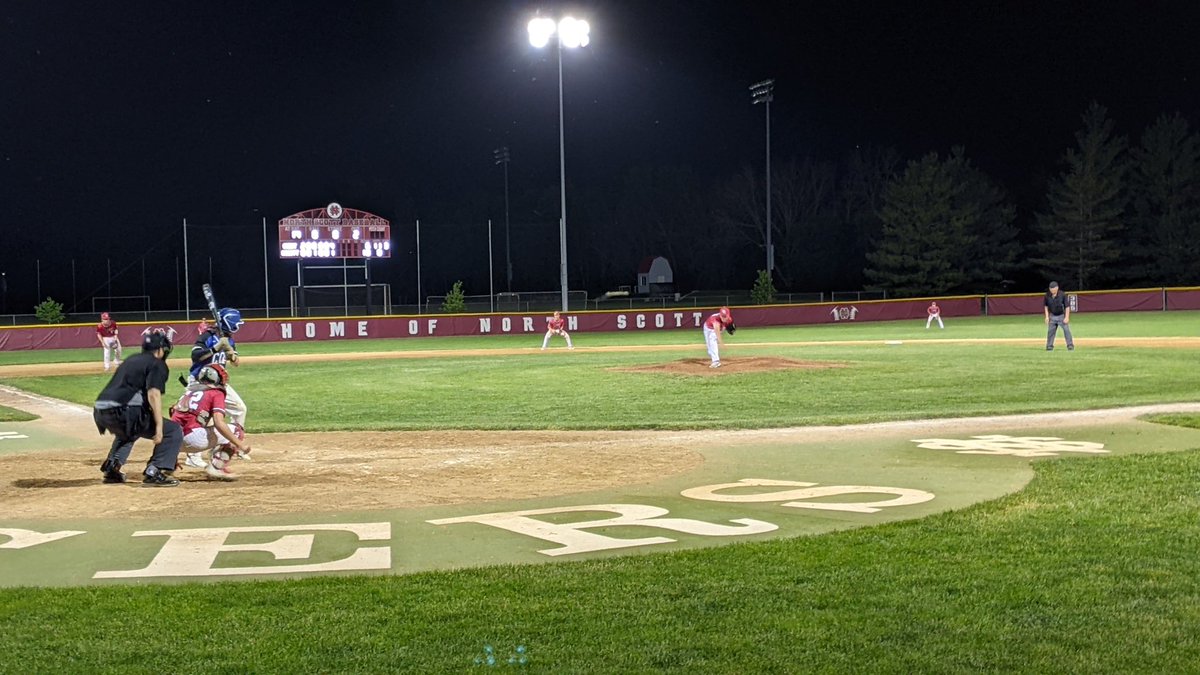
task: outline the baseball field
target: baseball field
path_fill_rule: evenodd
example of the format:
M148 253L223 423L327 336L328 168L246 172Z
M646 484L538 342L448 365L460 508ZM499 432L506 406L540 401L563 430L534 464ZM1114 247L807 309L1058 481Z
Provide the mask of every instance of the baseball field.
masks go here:
M923 321L741 330L727 341L721 370L708 369L699 331L574 335L576 349L539 350L541 335L244 345L232 382L246 401L253 460L234 463L240 480L226 484L183 470L178 488L102 485L97 468L109 441L91 425L89 407L106 380L96 349L0 354L0 672L454 672L496 668L534 672L1195 672L1200 659L1200 314L1193 312L1073 315L1077 350L1045 352L1041 317L948 319L946 330L925 330ZM128 469L149 455L140 444Z

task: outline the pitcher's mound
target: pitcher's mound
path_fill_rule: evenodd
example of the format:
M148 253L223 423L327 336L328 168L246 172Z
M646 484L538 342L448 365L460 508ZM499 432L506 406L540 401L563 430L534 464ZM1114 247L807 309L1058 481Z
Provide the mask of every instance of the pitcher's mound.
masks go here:
M845 367L845 364L819 361L805 361L774 357L739 357L733 359L723 360L720 368L711 368L708 358L691 358L666 363L616 368L614 370L625 372L643 372L705 376L738 373L772 371L796 369L820 369Z

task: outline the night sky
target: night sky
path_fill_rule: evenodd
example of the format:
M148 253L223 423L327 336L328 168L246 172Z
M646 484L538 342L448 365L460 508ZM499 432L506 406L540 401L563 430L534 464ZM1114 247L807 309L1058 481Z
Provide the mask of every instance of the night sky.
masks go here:
M907 159L962 144L973 161L1005 187L1025 216L1041 208L1045 177L1056 173L1088 102L1098 100L1133 140L1160 114L1178 111L1200 124L1197 2L830 2L600 1L558 5L507 1L76 2L6 0L0 8L0 83L0 193L4 202L0 270L7 274L6 312L30 313L38 298L53 295L72 311L91 312L91 295L140 295L145 282L155 310L181 304L176 261L182 257L182 218L188 218L193 308L202 304L197 287L211 275L229 305L263 306L262 216L271 228L283 216L336 201L392 219L396 256L376 268L376 278L393 284L394 302L415 301L413 220L421 218L424 294L443 292L445 282L486 271L486 220L503 223L503 180L491 151L509 146L515 265L518 290L557 289L558 96L554 51L530 48L524 25L538 9L551 16L569 12L591 22L591 45L564 55L569 225L572 193L616 190L630 166L686 165L714 184L746 165L763 162L763 110L751 104L747 85L770 76L778 83L772 111L772 156L837 159L856 146L893 146ZM296 264L278 260L271 238L272 306L285 305ZM441 257L435 253L468 248L483 254Z

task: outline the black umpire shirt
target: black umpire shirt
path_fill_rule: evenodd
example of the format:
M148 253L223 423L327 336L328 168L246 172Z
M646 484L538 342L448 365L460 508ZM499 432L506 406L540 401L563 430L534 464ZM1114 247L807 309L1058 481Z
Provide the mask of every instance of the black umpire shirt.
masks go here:
M1052 316L1064 315L1067 307L1067 298L1065 293L1061 289L1057 295L1052 295L1048 290L1045 295L1044 305Z
M153 352L142 352L125 360L118 368L110 381L97 398L97 408L131 407L149 410L148 389L158 389L160 393L165 393L166 382L169 375L169 369L165 361L156 357Z

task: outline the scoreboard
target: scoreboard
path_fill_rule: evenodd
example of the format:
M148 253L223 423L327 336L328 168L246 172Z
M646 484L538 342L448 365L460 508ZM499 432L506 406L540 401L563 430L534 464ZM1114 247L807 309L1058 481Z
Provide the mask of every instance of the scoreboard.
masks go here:
M284 218L279 221L279 252L282 259L320 259L341 258L366 259L391 257L390 228L389 221L371 213L355 209L345 208L335 202L323 208L307 210Z

